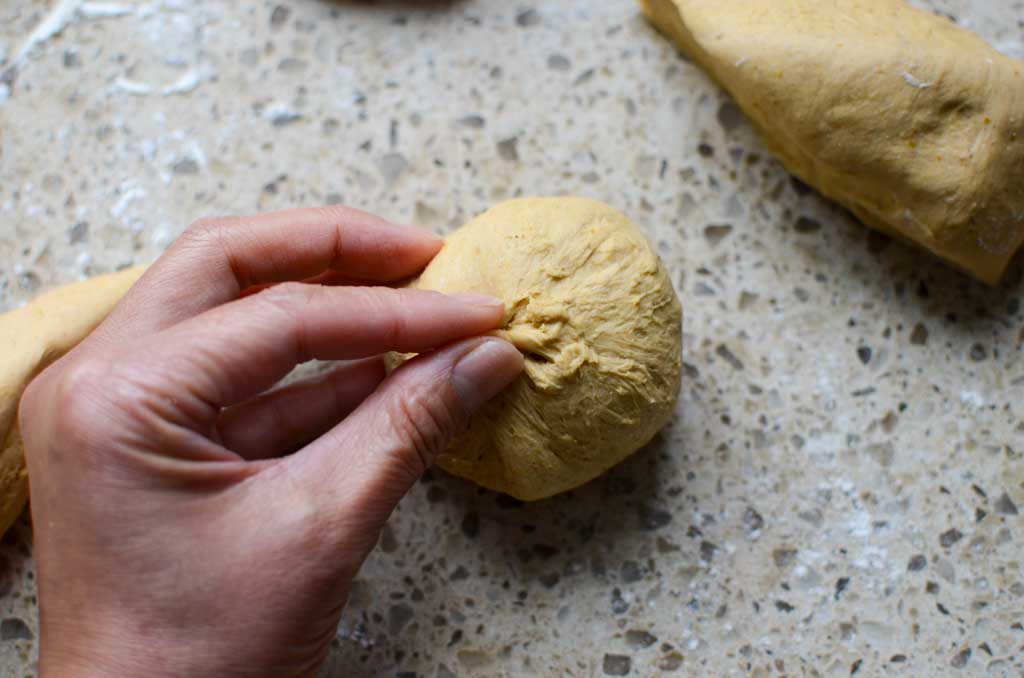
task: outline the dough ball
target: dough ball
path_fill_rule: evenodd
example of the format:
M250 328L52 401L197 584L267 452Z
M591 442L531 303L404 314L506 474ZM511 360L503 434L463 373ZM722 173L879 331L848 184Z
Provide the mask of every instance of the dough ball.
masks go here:
M436 462L446 471L524 500L537 500L584 484L645 445L670 418L680 387L682 310L666 271L643 234L622 213L602 203L579 197L515 199L495 206L452 234L442 250L411 286L445 292L481 292L504 300L506 307L505 323L498 333L519 348L527 359L524 374L473 418L467 429Z
M645 13L654 25L707 70L734 98L790 172L847 207L868 225L916 243L990 284L998 281L1024 240L1024 192L1020 185L1024 166L1024 63L1006 56L951 21L898 0L718 0L640 0Z

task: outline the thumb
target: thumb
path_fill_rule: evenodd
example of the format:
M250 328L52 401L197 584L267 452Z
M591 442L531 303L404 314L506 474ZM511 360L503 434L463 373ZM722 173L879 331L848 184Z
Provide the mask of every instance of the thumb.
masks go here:
M297 455L303 479L315 487L319 505L334 518L331 522L367 531L372 540L399 501L481 405L502 390L523 370L523 359L518 350L506 341L491 337L479 337L458 342L440 350L414 358L389 375L375 392L341 423Z

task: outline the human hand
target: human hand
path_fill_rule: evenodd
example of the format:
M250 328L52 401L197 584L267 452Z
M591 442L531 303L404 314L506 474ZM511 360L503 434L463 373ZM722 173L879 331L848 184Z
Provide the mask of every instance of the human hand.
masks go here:
M45 676L285 676L312 674L324 659L354 577L396 504L477 407L508 384L522 369L522 357L508 342L479 335L499 326L504 314L499 300L364 285L397 281L418 272L441 247L440 238L342 207L203 221L193 226L146 273L93 335L35 379L22 398L20 420L29 470L40 610L40 675ZM312 359L348 361L322 377L270 390L294 365ZM422 354L386 377L380 355L389 350Z

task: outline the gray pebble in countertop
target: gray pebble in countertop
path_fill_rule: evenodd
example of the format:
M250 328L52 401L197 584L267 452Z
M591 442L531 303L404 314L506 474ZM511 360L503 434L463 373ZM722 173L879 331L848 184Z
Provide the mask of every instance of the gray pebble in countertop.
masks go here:
M430 472L398 509L354 589L323 675L353 677L747 675L755 676L1024 675L1024 515L1024 325L1021 263L999 288L985 288L917 251L875 234L784 172L728 97L646 25L632 0L526 2L276 2L141 0L79 4L31 47L23 43L50 11L37 0L6 0L0 14L0 311L15 307L47 287L153 259L199 216L342 202L445 233L497 201L524 194L581 194L622 208L648 233L671 272L685 308L685 376L676 417L651 445L600 479L552 500L527 505ZM30 531L25 518L0 544L0 667L4 676L34 675L37 630ZM1021 3L933 0L920 3L950 15L1009 53L1023 56Z

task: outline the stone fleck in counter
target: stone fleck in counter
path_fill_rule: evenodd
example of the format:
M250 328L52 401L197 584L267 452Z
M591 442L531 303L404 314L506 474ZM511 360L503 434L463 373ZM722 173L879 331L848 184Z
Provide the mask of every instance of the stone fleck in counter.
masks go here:
M1024 404L1024 278L1018 261L999 288L985 288L922 253L876 235L784 173L728 98L646 24L632 1L374 3L125 0L115 3L7 0L0 12L0 311L15 307L47 287L154 259L190 222L201 216L340 202L445 233L499 200L522 195L578 193L621 208L648 233L670 271L686 312L683 391L673 421L648 447L601 478L572 493L525 505L433 471L403 501L353 589L324 676L754 675L1020 675L1024 670ZM0 674L35 674L37 623L30 530L25 517L0 545ZM924 1L1014 56L1024 56L1019 2Z

